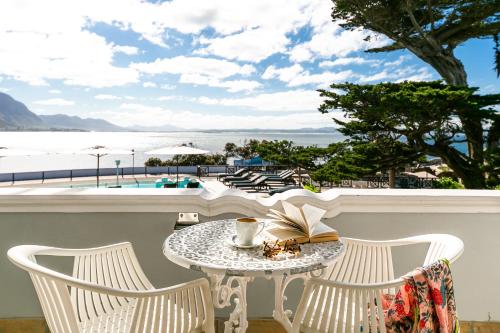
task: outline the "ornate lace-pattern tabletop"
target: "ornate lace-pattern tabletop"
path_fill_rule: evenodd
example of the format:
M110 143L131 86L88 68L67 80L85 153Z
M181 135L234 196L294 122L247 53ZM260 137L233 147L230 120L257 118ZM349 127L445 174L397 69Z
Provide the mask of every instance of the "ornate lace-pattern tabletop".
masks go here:
M235 219L221 220L202 223L177 231L166 239L164 245L164 253L171 261L184 267L207 272L228 275L254 276L303 273L320 269L334 260L343 252L343 245L341 241L319 243L301 244L302 250L300 256L277 259L270 259L263 256L262 247L250 249L239 249L232 246L227 242L235 233ZM268 220L262 220L269 224Z

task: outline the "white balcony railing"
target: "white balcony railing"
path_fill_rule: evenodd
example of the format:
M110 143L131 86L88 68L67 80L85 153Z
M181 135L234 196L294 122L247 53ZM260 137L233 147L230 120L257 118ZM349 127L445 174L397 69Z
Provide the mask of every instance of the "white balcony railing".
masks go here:
M89 247L122 241L131 241L147 274L156 286L166 286L200 277L201 273L180 268L163 257L161 250L162 241L172 232L178 212L199 212L202 221L244 215L265 216L269 208L280 208L279 200L286 200L297 205L308 203L327 209L327 223L338 229L341 235L371 239L388 239L434 232L454 234L464 240L465 253L452 267L459 314L465 320L500 320L500 268L497 257L500 252L500 191L432 190L389 190L335 189L317 195L304 190L294 190L267 198L263 198L237 190L215 193L204 190L166 189L104 189L6 188L0 190L0 281L0 318L42 316L30 281L26 275L7 261L5 254L9 247L20 244L40 244L67 247ZM249 288L249 316L271 316L273 286L270 281L256 280ZM417 265L425 249L394 255L401 274ZM300 293L301 284L292 284L288 293L291 308Z

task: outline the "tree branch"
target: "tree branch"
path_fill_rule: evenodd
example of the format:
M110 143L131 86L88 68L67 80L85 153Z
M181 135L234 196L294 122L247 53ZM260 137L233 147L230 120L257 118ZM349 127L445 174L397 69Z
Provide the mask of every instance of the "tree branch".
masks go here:
M439 51L441 48L441 46L423 30L420 25L417 21L410 6L410 0L406 0L406 6L404 6L405 10L409 16L411 22L414 28L427 42L435 51Z

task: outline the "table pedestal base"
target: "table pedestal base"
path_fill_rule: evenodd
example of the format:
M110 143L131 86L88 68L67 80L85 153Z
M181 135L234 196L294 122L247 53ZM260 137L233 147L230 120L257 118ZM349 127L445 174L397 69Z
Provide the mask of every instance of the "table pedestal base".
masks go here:
M254 277L234 276L229 276L213 274L209 274L213 298L214 306L220 308L231 306L231 300L232 298L235 305L233 310L230 315L228 321L225 322L224 333L245 333L248 327L246 291L248 282L253 281Z

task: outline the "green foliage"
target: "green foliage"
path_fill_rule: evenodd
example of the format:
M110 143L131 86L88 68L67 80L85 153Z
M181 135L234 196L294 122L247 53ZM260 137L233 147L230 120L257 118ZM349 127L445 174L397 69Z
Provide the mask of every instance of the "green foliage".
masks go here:
M383 0L379 1L367 0L332 0L333 4L332 13L333 20L339 22L342 27L349 29L363 28L386 36L394 42L390 45L368 50L374 52L392 51L405 48L435 68L449 84L466 85L466 75L463 65L453 54L453 50L459 45L472 38L479 38L490 37L497 34L500 28L499 17L498 1L494 0L407 0L403 1ZM369 38L378 38L371 35Z
M227 157L222 154L207 154L205 155L176 155L171 159L163 161L161 159L154 157L149 158L145 163L145 166L151 167L156 166L172 166L181 165L185 166L204 165L223 165L227 164Z
M493 188L496 190L500 190L500 184L496 186Z
M256 150L261 157L265 160L273 162L274 164L285 165L296 168L299 167L307 169L313 169L316 167L315 162L318 158L324 155L324 149L313 146L306 147L295 145L293 141L283 140L275 140L273 141L262 141L256 148Z
M433 188L442 189L462 189L465 187L464 186L452 178L448 177L442 177L435 180L433 180L432 184Z
M477 88L446 85L438 81L426 82L383 83L374 85L338 84L331 85L332 91L320 90L321 95L325 100L318 110L323 113L341 109L348 121L333 118L340 127L339 131L348 137L347 143L351 146L350 159L355 165L378 169L401 166L416 161L421 162L425 155L438 156L445 162L464 183L467 188L484 188L486 183L485 175L491 178L498 178L498 131L494 130L500 122L500 116L492 106L500 104L500 94L481 96L475 94ZM454 146L464 142L469 142L469 154L462 153ZM482 127L483 124L492 124L490 130ZM357 153L362 158L356 158Z
M305 184L304 187L304 189L308 190L314 193L318 193L320 192L319 189L318 189L312 184Z
M261 141L255 139L251 139L244 142L243 146L238 146L234 143L230 142L226 143L224 149L224 154L228 157L238 157L244 159L250 159L259 155L257 151L257 147L261 144Z
M149 159L145 161L144 165L147 167L156 167L163 166L163 163L161 159L159 158L154 157L150 157Z
M238 146L235 143L229 142L227 144L226 142L224 149L224 153L226 156L227 157L236 157L237 155L237 150Z
M326 162L311 173L311 178L321 184L325 182L330 182L338 184L343 180L353 180L358 179L367 174L374 173L376 170L368 166L364 154L357 149L353 149L348 143L335 143L330 145L326 150L327 153L325 157Z

